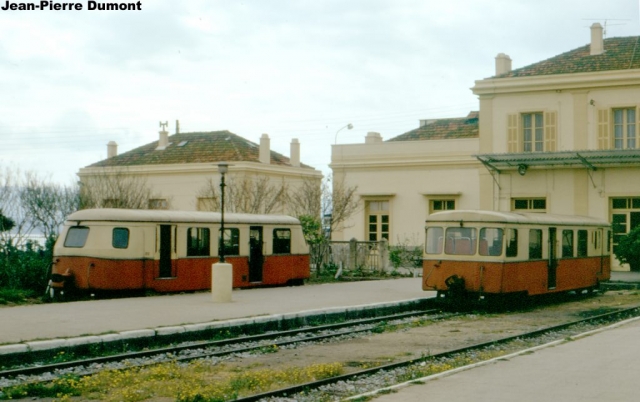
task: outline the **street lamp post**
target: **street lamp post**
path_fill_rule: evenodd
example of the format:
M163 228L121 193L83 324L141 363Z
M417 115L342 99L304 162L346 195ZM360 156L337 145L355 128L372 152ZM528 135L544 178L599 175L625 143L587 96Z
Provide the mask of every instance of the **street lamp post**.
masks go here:
M334 143L337 144L337 139L338 133L342 130L346 128L349 130L351 130L353 127L354 126L350 123L341 128L336 132L335 137Z
M225 229L224 222L225 180L225 175L228 171L228 163L218 163L218 171L221 176L220 189L221 187L221 220L218 252L220 260L212 265L211 285L212 299L215 302L232 302L233 275L233 266L229 263L225 262L225 246L224 241Z
M220 190L221 188L221 232L219 248L220 262L225 263L225 256L224 238L225 230L224 223L224 219L225 187L226 187L225 180L225 175L228 171L228 163L218 163L218 170L221 175Z

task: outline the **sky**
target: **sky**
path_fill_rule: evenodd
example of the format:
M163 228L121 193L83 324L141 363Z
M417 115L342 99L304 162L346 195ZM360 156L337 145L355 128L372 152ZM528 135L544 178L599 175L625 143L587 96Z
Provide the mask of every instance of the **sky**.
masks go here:
M88 10L89 0L79 0L83 10L0 10L0 167L30 171L64 185L76 182L78 169L106 158L108 141L116 141L119 154L158 139L159 121L168 121L170 134L175 132L175 121L180 120L180 132L228 130L258 144L263 132L271 137L271 149L287 156L292 137L301 142L301 161L330 175L331 144L363 143L368 131L378 132L386 140L418 127L420 119L461 117L478 108L478 100L470 90L475 81L494 75L496 54L505 53L511 57L514 70L590 43L589 26L597 21L606 27L605 37L640 36L639 0L291 0L140 0L140 10L116 11ZM0 9L8 3L0 0Z

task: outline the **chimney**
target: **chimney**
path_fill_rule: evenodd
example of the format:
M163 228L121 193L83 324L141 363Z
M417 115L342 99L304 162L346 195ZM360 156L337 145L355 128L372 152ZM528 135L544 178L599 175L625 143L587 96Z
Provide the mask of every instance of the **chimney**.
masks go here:
M176 134L180 134L180 127L179 120L176 120Z
M503 53L499 53L495 59L495 74L496 76L504 74L510 72L512 69L512 62L511 58L507 55Z
M262 134L260 140L259 157L259 161L262 163L266 164L270 164L270 140L268 134Z
M110 141L107 145L107 158L111 158L117 155L117 143L114 141Z
M160 122L160 126L162 129L159 133L159 139L158 146L155 150L164 150L169 144L168 137L168 133L166 130L167 125L168 127L168 122L164 123Z
M300 144L297 138L293 138L290 145L290 160L291 166L296 167L300 167Z
M603 34L603 27L598 23L594 23L591 27L591 34L590 55L599 55L604 53Z
M382 136L377 132L368 132L366 137L365 138L365 144L366 144L382 143Z

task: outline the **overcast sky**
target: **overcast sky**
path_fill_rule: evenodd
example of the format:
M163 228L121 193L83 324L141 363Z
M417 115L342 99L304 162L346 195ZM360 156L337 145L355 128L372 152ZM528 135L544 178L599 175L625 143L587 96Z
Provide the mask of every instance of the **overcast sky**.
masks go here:
M142 11L87 11L87 0L81 0L83 11L0 11L0 166L31 170L65 184L73 182L78 169L105 158L108 141L119 143L119 154L158 139L159 121L168 121L171 134L175 129L175 120L180 119L181 132L227 130L257 143L262 133L269 133L272 149L288 156L291 138L300 139L302 162L328 173L331 146L339 129L352 122L354 129L339 131L338 143L362 143L367 132L379 131L385 140L417 127L419 119L465 116L470 110L478 110L478 101L469 88L478 80L494 75L494 58L500 52L510 55L515 69L587 44L590 39L589 26L596 21L606 25L606 37L640 35L638 0L311 0L222 0L141 0Z

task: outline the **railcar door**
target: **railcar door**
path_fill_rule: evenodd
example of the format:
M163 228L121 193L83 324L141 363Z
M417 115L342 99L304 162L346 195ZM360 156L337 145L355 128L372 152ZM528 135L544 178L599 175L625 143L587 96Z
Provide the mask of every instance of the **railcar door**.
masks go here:
M263 226L250 226L250 243L249 266L249 282L262 282L263 278L263 265L264 261L263 248Z
M159 225L159 277L164 278L172 277L173 273L175 238L174 240L175 226L169 225Z
M549 239L548 272L548 289L555 289L557 284L556 285L557 261L557 228L549 228Z

